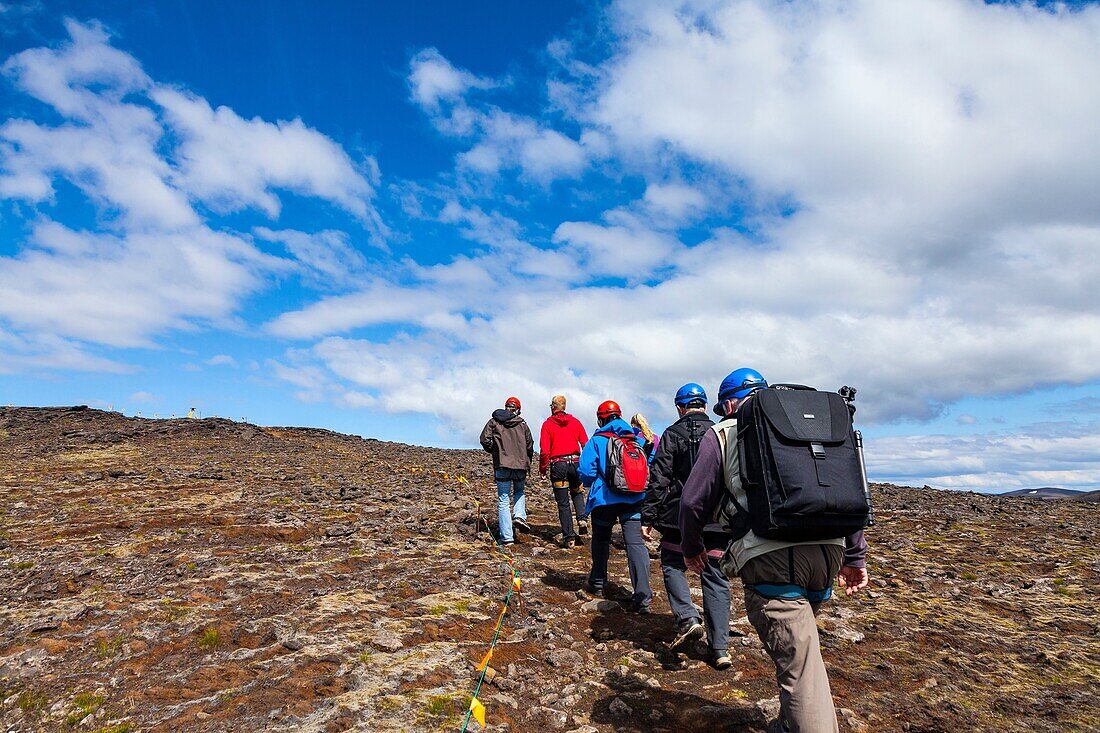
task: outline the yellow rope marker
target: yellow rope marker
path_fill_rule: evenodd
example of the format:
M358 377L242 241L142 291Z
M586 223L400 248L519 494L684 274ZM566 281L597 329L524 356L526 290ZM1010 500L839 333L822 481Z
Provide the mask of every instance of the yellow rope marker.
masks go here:
M495 648L499 640L505 619L513 599L522 602L522 598L518 595L521 589L520 573L516 568L513 558L505 553L499 540L492 537L491 529L486 518L486 528L494 545L491 549L505 559L512 574L512 584L503 600L502 607L495 626L488 650L476 669L480 674L467 712L459 733L466 733L471 719L476 720L483 728L486 724L485 720L486 712L485 708L478 698L483 683L496 677L498 673L489 666ZM475 537L481 525L481 501L472 497L477 509L478 522L475 531ZM464 485L469 485L468 480L463 476L457 476L455 480Z
M474 719L483 727L485 726L485 706L475 697L471 699L470 711Z

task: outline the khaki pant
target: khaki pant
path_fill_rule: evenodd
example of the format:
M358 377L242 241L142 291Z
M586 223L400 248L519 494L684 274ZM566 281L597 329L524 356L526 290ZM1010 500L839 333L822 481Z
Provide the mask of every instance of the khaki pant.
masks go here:
M766 598L749 589L748 585L763 583L780 584L794 583L808 589L823 589L832 584L843 562L843 547L836 545L818 545L814 544L777 550L749 560L741 570L740 576L745 586L745 601L748 617L775 665L777 681L780 689L781 719L791 733L837 733L838 725L829 682L821 653L815 617L819 606L801 598L791 600Z

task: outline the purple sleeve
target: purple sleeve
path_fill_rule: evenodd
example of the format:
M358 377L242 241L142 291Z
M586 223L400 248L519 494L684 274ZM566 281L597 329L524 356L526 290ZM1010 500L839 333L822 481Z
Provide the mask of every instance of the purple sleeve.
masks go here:
M709 522L725 490L724 478L722 472L722 457L717 435L709 429L701 440L698 455L689 477L683 488L680 509L681 548L685 557L693 557L705 551L703 539L703 529Z
M868 545L864 535L864 531L862 529L845 538L845 545L844 566L856 568L866 568L866 563L865 559Z

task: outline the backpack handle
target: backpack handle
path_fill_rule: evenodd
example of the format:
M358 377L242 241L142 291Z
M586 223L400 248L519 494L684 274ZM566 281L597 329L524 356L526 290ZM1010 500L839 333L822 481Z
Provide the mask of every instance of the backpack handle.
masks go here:
M815 388L804 385L792 383L780 383L769 385L773 389L796 390L817 391Z

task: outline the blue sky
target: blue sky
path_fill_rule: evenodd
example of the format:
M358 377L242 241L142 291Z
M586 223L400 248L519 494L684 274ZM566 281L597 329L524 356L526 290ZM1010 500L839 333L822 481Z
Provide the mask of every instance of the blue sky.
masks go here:
M1100 186L1100 10L1090 4L1063 7L939 0L925 4L711 2L400 4L220 3L3 3L0 9L0 403L86 404L162 416L198 410L268 424L310 425L419 444L471 446L490 409L516 393L537 425L551 394L564 391L582 419L608 396L667 425L674 389L689 379L713 389L728 370L750 364L775 381L856 386L875 479L994 491L1040 485L1100 487L1100 213L1093 194Z

